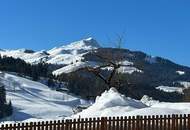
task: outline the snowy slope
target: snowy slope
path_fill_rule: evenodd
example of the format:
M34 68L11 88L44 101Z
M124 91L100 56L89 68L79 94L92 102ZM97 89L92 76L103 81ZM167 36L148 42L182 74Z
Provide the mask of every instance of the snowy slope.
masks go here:
M56 47L48 51L47 51L50 55L50 60L47 61L47 63L56 64L67 64L67 65L77 61L82 61L80 60L84 58L82 56L91 50L99 48L100 46L97 41L92 38L89 38L85 39L71 43L67 45L60 47Z
M14 108L14 113L12 117L7 119L8 123L13 120L18 121L32 121L47 120L68 118L89 117L115 116L124 116L147 115L153 115L176 114L186 114L190 113L190 103L177 103L161 102L154 100L148 96L144 96L141 100L135 100L120 94L114 87L109 90L104 92L101 96L97 97L95 103L88 108L79 113L73 115L72 108L77 105L81 105L82 100L78 98L71 95L50 90L48 87L40 83L36 82L23 78L9 74L4 74L6 75L1 75L1 79L6 86L7 94L7 98L12 101Z
M79 61L79 62L74 63L66 66L54 71L53 74L55 75L59 75L63 73L70 73L75 71L81 68L88 67L88 66L93 67L95 67L99 64L95 62L91 62L89 61L83 62Z
M42 61L46 61L47 57L48 59L48 54L44 51L35 52L31 53L25 52L28 50L24 49L20 49L18 50L0 50L0 55L3 56L18 58L19 58L26 61L26 62L31 63L38 63Z
M81 100L78 98L70 95L66 93L57 92L50 89L46 86L40 83L36 82L23 78L9 74L5 74L1 79L6 86L7 94L7 99L12 101L12 103L14 107L14 113L10 120L22 121L28 119L32 118L35 119L56 119L60 117L62 117L69 116L73 114L72 109L74 107L81 104Z
M99 48L100 46L97 41L92 38L89 38L85 39L71 43L67 45L59 47L56 47L50 50L46 51L42 50L43 51L33 52L34 51L27 52L29 51L25 49L11 50L0 50L0 55L5 56L11 57L18 58L22 59L29 63L38 63L42 61L53 64L71 64L72 62L79 61L82 59L82 55L86 54L89 51L93 49Z

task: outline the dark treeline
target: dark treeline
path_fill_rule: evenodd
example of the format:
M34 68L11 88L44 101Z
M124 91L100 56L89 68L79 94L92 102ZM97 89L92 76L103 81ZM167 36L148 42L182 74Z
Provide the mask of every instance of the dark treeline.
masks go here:
M42 63L34 64L30 64L25 62L24 60L12 58L13 57L0 56L0 70L2 71L17 72L15 73L24 74L22 75L28 76L33 78L33 80L38 80L40 76L41 77L52 77L51 72L52 74L50 67L51 66L43 62Z
M146 77L137 76L138 74L140 75L144 75L142 74L137 73L131 74L123 74L119 73L114 76L113 81L117 87L116 89L121 93L129 97L131 97L135 99L140 99L145 95L152 97L157 100L163 101L178 102L183 101L183 95L173 92L174 93L169 93L158 90L154 86L147 82L143 82L149 77L144 78ZM59 76L58 75L58 80L69 83L68 84L68 86L67 86L71 93L73 93L77 95L79 95L83 98L88 99L94 99L99 95L106 90L107 90L107 87L105 83L99 78L95 76L91 73L83 71L78 71L73 73L67 74L63 74Z

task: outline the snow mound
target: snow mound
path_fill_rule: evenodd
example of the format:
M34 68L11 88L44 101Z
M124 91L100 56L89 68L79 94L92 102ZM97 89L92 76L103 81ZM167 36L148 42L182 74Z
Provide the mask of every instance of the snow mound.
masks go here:
M122 115L127 112L137 109L139 109L147 107L146 105L139 101L126 97L125 96L120 94L115 88L111 88L109 91L105 91L101 96L97 97L95 102L93 105L79 113L73 116L73 118L81 117L85 118L86 117L95 117L112 116L117 116Z
M186 114L190 113L190 103L178 103L160 102L152 99L152 98L145 95L140 101L129 98L126 97L117 92L117 90L113 88L112 87L109 91L105 91L100 97L98 97L93 105L79 113L75 115L71 116L71 118L75 118L82 117L80 118L99 117L106 117L129 116L148 115L162 115L181 114Z
M103 109L110 107L119 106L130 106L136 108L140 108L145 105L143 105L135 100L134 100L130 98L125 97L125 96L120 94L115 88L111 88L109 91L105 91L100 97L97 97L94 105L96 105L96 108Z
M144 95L141 100L141 102L147 105L147 106L151 106L158 103L160 102L157 100L152 99L154 98L147 96L149 95Z

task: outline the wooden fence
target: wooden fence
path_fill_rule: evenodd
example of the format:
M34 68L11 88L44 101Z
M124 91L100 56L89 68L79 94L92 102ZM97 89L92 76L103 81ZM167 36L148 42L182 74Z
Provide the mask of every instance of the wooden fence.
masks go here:
M22 123L3 125L0 128L0 130L190 130L190 115L165 115L163 116L148 116L118 117L113 117L105 118L107 117L97 118L75 119L71 120L53 121L40 122Z

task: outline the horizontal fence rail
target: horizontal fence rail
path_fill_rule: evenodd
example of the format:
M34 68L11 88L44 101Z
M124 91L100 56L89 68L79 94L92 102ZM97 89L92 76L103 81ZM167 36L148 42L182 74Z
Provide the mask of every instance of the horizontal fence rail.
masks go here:
M65 120L59 121L61 120L55 121L38 122L22 123L1 125L0 130L190 130L190 114L188 115L167 115L161 116L163 115L157 116L159 115L153 116L144 116L114 117L92 118Z

